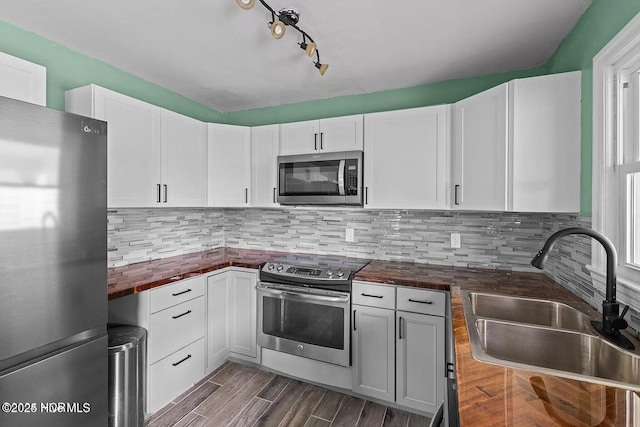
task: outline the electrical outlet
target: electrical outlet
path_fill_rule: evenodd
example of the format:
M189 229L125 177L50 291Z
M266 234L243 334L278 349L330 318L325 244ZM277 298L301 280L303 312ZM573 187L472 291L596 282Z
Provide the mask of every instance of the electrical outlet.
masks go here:
M355 236L354 229L352 228L346 228L345 239L346 242L355 242Z
M461 241L460 234L458 233L451 233L450 240L450 244L451 248L460 248L461 246Z

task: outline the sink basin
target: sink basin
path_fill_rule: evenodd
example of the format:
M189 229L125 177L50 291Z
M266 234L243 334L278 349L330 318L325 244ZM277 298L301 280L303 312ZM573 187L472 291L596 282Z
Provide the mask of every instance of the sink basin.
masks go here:
M473 358L479 361L498 365L544 373L563 377L640 391L640 354L619 348L599 336L590 327L590 316L568 305L558 302L471 292L462 292L463 305Z
M469 293L472 312L477 317L494 319L545 326L561 329L565 329L590 333L590 316L564 303L530 298L511 297L502 295L481 293Z

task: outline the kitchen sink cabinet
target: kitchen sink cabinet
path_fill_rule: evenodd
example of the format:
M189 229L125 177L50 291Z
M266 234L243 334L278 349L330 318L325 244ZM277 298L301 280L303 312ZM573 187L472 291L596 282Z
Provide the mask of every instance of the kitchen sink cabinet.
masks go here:
M354 151L363 150L363 115L352 115L315 120L282 124L280 126L281 138L280 155L309 154L325 152Z
M65 92L66 111L108 121L108 189L108 206L113 208L122 207L201 207L205 205L206 165L206 127L204 123L95 85L88 85Z
M364 164L365 208L422 209L446 209L448 205L447 196L450 177L450 106L439 106L366 114L364 118Z
M251 194L251 128L242 126L208 123L208 168L207 181L208 185L207 198L207 205L218 207L245 207L250 206Z
M279 151L279 141L280 129L279 125L266 125L266 126L251 127L251 175L252 179L251 192L251 206L256 207L275 207L279 206L276 196L278 175L277 164L277 158Z
M453 209L470 210L537 212L579 212L580 184L581 81L579 71L514 80L460 101L454 105L452 203Z
M0 52L0 96L12 98L44 106L46 106L46 68L40 65Z
M148 331L147 350L147 377L146 412L153 413L205 376L205 334L206 302L205 295L206 279L203 275L176 282L146 291L111 300L108 305L108 318L110 323L116 323L136 325L144 328Z
M257 289L257 274L251 270L232 268L223 270L207 277L207 372L213 371L230 357L237 358L253 362L259 363L259 357L257 349Z

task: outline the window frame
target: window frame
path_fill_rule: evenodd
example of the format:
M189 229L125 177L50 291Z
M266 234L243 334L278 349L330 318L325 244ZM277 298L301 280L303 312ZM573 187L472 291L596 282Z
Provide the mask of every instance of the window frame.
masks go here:
M620 73L631 64L640 64L640 14L638 14L593 58L593 143L592 198L592 228L604 234L611 239L620 255L618 259L618 299L634 306L640 306L640 270L626 265L626 236L621 231L622 225L626 220L625 210L626 204L623 194L626 190L626 174L622 174L629 168L620 166L623 159L623 153L616 137L623 133L638 134L638 126L622 127L617 118L624 101L618 97L618 89L621 84ZM606 257L604 250L596 243L592 248L592 261L589 267L595 288L604 294L605 286ZM633 109L638 112L637 102ZM637 79L634 86L640 86Z

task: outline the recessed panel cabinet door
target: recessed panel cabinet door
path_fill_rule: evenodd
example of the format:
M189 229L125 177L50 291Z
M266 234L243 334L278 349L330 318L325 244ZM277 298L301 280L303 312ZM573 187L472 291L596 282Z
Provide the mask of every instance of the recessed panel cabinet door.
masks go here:
M445 376L445 319L441 317L397 311L396 316L397 329L396 342L396 403L412 408L434 413L444 398Z
M508 133L507 122L507 92L508 84L503 84L458 102L454 107L453 181L453 194L452 209L503 211L507 209L507 138Z
M163 109L161 114L162 124L162 165L161 174L162 186L161 190L162 206L181 207L200 207L205 206L206 192L206 147L207 141L206 134L207 130L206 123Z
M3 96L44 106L46 106L46 68L40 65L32 63L16 57L0 52L0 96Z
M208 184L207 201L207 206L238 207L250 206L251 194L251 131L249 127L218 124L209 123L208 128L208 169L207 180Z
M208 325L207 330L207 372L211 372L219 366L228 358L229 352L229 312L228 308L229 294L229 273L222 273L208 277L207 282L207 304L208 310L207 321Z
M255 273L251 273L235 271L228 272L229 288L229 337L230 341L229 350L232 352L255 358L257 355L257 339L256 335L257 323L257 292L256 287L257 281L257 277Z
M277 158L279 150L279 125L269 125L251 128L252 188L251 206L256 207L272 207L279 206L276 200L277 178Z

